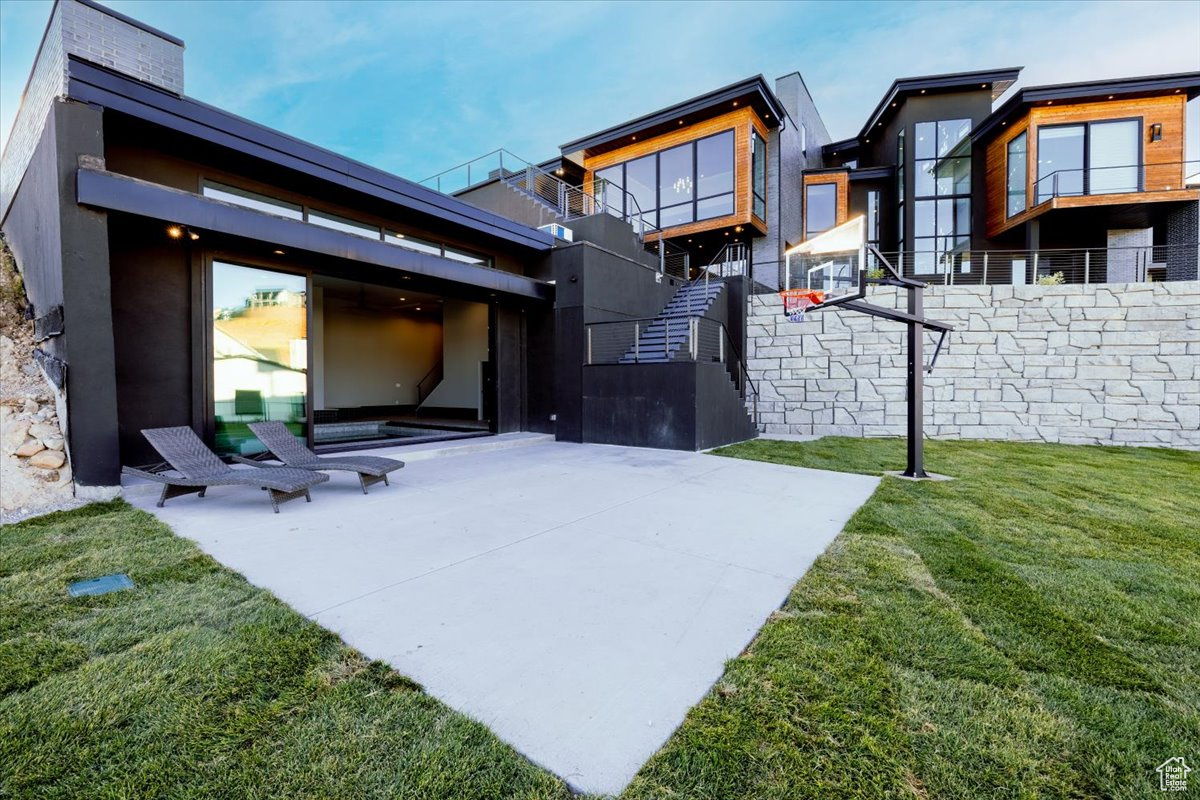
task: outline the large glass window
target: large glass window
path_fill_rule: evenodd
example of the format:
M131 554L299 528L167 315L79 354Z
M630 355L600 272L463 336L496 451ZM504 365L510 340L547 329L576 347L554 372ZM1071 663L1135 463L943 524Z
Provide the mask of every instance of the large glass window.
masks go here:
M948 254L969 250L971 231L970 193L971 189L970 119L917 122L914 127L914 188L912 208L914 271L919 274L941 273L944 265L951 263Z
M1023 132L1010 140L1007 147L1006 188L1006 202L1007 216L1011 216L1026 210L1027 150L1027 133Z
M614 213L621 213L621 187L634 198L648 223L661 229L733 214L735 210L734 198L735 182L735 133L731 130L596 171L593 177L594 189L598 196L607 185L607 202ZM633 208L625 208L623 213L633 213Z
M765 221L766 217L766 145L756 131L752 131L751 137L752 155L752 178L753 214Z
M837 184L833 183L807 184L805 192L805 234L807 238L834 227L836 223L837 201Z
M881 240L881 212L880 207L881 193L878 189L867 190L867 205L866 234L868 243L874 244L878 247Z
M610 212L617 216L623 216L625 212L624 205L624 173L623 164L596 171L593 180L593 192L595 197L601 201Z
M302 206L232 186L206 180L203 184L202 191L203 196L248 208L302 221L304 215Z
M282 420L298 437L307 435L307 311L306 280L303 276L214 261L212 285L212 377L215 429L215 450L221 455L246 454L263 450L248 428L247 423L264 420Z
M643 213L645 221L654 226L658 226L656 213L657 203L657 155L650 155L625 163L625 187Z
M1140 171L1140 139L1141 125L1139 120L1120 120L1090 123L1088 133L1088 194L1097 194L1135 192L1141 190Z
M665 228L688 223L694 221L694 208L693 204L695 183L694 172L694 145L691 143L663 151L659 155L659 203L661 227Z
M1085 125L1044 126L1039 128L1037 142L1038 175L1036 196L1038 204L1056 196L1076 196L1084 194L1084 159Z

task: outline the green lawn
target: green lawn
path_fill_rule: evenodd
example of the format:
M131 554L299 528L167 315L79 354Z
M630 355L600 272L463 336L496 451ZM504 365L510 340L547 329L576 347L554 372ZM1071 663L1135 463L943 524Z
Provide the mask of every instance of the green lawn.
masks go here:
M1161 797L1154 767L1172 755L1200 761L1200 454L1157 450L965 442L930 442L926 467L958 478L948 483L916 483L887 478L742 655L728 664L725 676L629 789L628 798L906 798ZM724 449L724 455L812 467L869 473L903 467L904 441L829 438L804 444L757 441Z
M927 467L958 478L950 483L911 483L888 478L768 623L625 794L632 798L883 798L1160 797L1153 767L1172 755L1200 759L1200 453L966 442L930 442ZM379 663L372 663L171 533L151 516L114 502L0 528L0 797L566 798L565 785ZM903 441L826 439L802 444L755 442L723 450L725 455L873 474L903 466ZM131 573L138 589L91 599L68 599L67 582L115 571Z
M483 726L457 714L378 662L368 662L332 635L222 567L147 514L118 501L0 528L0 797L115 798L494 798L564 798L570 794L559 780L527 762ZM69 582L116 571L129 572L138 589L94 598L69 599L64 589Z

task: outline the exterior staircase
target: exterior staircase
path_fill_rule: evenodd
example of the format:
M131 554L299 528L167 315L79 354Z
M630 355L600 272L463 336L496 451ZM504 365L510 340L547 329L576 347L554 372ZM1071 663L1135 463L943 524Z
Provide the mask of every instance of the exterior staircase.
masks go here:
M696 317L704 317L725 288L721 280L697 280L681 286L659 315L640 329L634 343L620 359L619 364L671 361L681 349L687 347L690 338L691 320Z

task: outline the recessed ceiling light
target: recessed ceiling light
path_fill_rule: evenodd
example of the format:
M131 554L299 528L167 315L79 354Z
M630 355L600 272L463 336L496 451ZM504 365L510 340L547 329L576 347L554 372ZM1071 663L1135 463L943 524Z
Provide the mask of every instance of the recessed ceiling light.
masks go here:
M736 107L738 106L738 101L733 101L733 106Z
M984 89L988 88L988 86L985 82L984 84L981 84L981 88L985 88Z
M925 94L927 90L923 89L919 92L922 94Z
M406 301L406 299L405 297L401 297L400 300L402 302Z
M631 137L633 141L636 141L637 139L636 135L635 135Z
M286 254L284 250L280 249L276 249L272 252L277 255L284 255Z
M416 306L415 311L421 311L421 308Z
M684 123L684 121L679 119L678 124L682 126Z
M1110 100L1114 99L1114 95L1108 95L1107 99Z
M199 239L200 237L198 233L193 232L189 232L189 238L194 241Z
M167 228L167 233L170 238L177 239L181 238L183 234L183 229L179 226L174 225Z

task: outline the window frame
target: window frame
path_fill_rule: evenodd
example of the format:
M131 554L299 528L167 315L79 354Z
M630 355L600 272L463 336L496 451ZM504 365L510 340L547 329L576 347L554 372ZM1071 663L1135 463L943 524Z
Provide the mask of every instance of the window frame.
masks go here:
M209 199L227 203L252 210L298 221L306 221L306 209L303 204L295 203L256 191L208 178L201 178L200 195ZM277 209L281 212L292 211L293 213L278 213L255 206L207 194L209 188L224 195L238 197L257 202L259 205Z
M1145 167L1144 116L1128 116L1048 124L1036 126L1038 133L1037 161L1035 169L1040 162L1041 143L1040 138L1041 130L1071 127L1082 127L1084 132L1082 145L1081 190L1080 195L1058 195L1058 196L1085 197L1098 196L1091 191L1091 130L1094 125L1124 122L1134 122L1138 123L1137 144L1137 164L1119 166L1137 169L1137 189L1132 192L1111 193L1107 192L1100 194L1126 194L1141 193L1145 191ZM1050 194L1043 200L1039 200L1038 185L1042 179L1035 170L1033 183L1035 206L1053 199L1057 196ZM1049 177L1060 170L1056 170L1043 177Z
M1027 210L1029 198L1028 184L1029 180L1029 129L1027 128L1011 138L1005 145L1006 150L1005 163L1005 203L1006 219L1010 218ZM1021 200L1020 209L1012 210L1011 200L1014 196L1011 184L1012 177L1011 162L1013 155L1012 147L1015 142L1024 139L1024 148L1021 154L1024 160L1024 168L1021 172L1020 196Z
M974 226L972 186L974 178L973 147L969 134L970 118L966 119L968 132L943 155L938 155L938 142L943 123L963 122L964 118L925 120L914 123L914 132L916 125L929 125L933 127L932 146L933 157L917 158L915 145L913 155L914 188L909 216L913 224L912 249L912 273L924 275L940 275L944 273L942 256L962 253L958 246L961 239L967 243L965 252L969 253ZM970 175L964 190L957 192L954 180L946 193L939 192L938 176L933 174L932 194L920 194L916 177L923 163L938 165L952 160L965 163ZM932 203L932 234L922 236L917 233L918 209L922 203ZM947 210L951 233L939 235L939 223L943 210ZM966 230L959 230L958 223L960 219L959 209L962 202L967 204L965 218ZM921 256L925 252L934 256L931 269L926 270ZM951 155L963 145L967 141L966 153L962 155ZM943 242L949 242L949 249L939 250L938 245ZM900 251L904 248L904 231L901 230ZM901 210L902 226L905 214ZM954 269L951 264L945 269ZM901 169L905 166L901 158Z
M622 214L631 213L632 209L624 209L625 193L634 194L629 188L628 165L634 162L653 157L654 175L652 187L656 205L651 208L639 207L644 219L659 230L700 223L737 214L738 171L737 154L737 127L731 127L592 170L593 195L597 180L607 180L609 185L614 185L612 180L599 177L600 173L620 168ZM732 176L730 190L710 195L701 196L698 171L699 143L728 135L730 138L729 157ZM690 200L666 206L662 206L662 153L685 147L690 148L692 189ZM715 216L701 217L699 205L703 202L727 197L732 199L732 211ZM683 206L690 206L691 220L666 226L660 225L663 209L677 209ZM752 127L752 135L757 133Z
M840 187L837 181L804 182L804 205L803 210L804 236L805 240L831 229L837 226L837 212ZM809 195L812 189L829 187L833 188L833 221L829 227L818 230L814 230L809 227L810 221L809 217L811 205Z
M751 214L765 223L767 211L768 157L766 140L760 135L755 127L751 124L751 164L750 173ZM759 145L761 145L762 179L762 193L758 192L758 186L756 164L756 156L759 152ZM758 215L757 211L759 202L761 202L763 213Z

